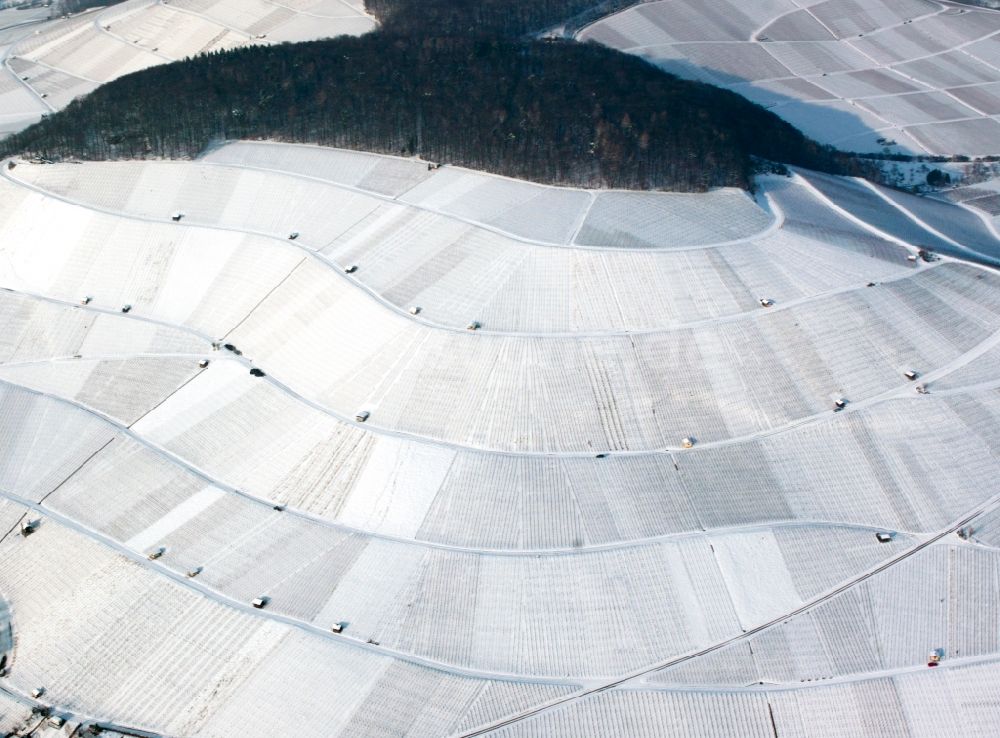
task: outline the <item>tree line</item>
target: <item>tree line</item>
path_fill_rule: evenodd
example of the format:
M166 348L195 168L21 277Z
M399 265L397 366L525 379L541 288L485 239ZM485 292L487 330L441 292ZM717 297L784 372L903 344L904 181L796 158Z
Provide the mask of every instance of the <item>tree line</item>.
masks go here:
M538 33L569 23L568 32L606 15L647 0L365 0L366 10L380 21L383 27L397 33L423 33L448 34L520 36Z
M581 186L698 191L717 186L750 186L755 157L833 172L846 172L858 162L809 140L788 123L733 92L670 75L640 59L591 43L524 39L524 31L595 3L585 0L367 0L384 25L375 33L315 42L251 47L209 54L131 74L106 85L32 127L1 142L0 152L56 159L195 158L211 142L236 139L266 139L317 144L423 158L546 183ZM473 32L465 29L471 20L482 21Z

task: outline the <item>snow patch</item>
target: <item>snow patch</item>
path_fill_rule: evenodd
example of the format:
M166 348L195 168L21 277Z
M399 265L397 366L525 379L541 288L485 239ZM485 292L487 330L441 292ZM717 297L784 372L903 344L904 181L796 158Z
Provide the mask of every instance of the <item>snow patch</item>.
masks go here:
M770 532L712 537L712 542L721 572L731 594L736 611L742 626L746 629L769 621L801 606L802 601L797 592L774 534Z
M137 552L141 552L162 541L173 532L206 510L226 493L217 487L213 486L208 486L178 505L149 526L126 541L125 545Z

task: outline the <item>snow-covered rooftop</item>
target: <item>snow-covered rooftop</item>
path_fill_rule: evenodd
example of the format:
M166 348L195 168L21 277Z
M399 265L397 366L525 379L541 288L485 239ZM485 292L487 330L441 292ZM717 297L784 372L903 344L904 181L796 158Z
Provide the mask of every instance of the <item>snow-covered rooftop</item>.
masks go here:
M1000 277L989 268L957 257L998 258L1000 241L975 211L805 171L761 178L756 197L729 190L693 195L555 189L416 161L301 146L240 142L195 161L41 165L18 162L0 175L0 529L0 645L8 671L0 680L0 714L16 728L41 704L74 721L168 736L566 735L723 736L989 735L1000 731L1000 711L982 694L1000 683L998 628L1000 425Z

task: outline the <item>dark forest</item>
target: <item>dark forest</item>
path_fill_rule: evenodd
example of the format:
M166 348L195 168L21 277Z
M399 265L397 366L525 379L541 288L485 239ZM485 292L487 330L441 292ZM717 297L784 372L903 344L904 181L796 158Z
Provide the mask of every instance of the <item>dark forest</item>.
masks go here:
M179 158L196 156L214 141L249 138L301 142L404 155L555 184L694 191L716 186L748 186L756 157L830 171L844 171L849 159L810 140L768 111L729 91L671 76L638 58L596 45L526 37L563 19L630 4L622 0L602 4L582 0L368 0L383 28L363 37L255 47L211 54L131 74L104 86L0 145L4 154L24 154L48 159Z

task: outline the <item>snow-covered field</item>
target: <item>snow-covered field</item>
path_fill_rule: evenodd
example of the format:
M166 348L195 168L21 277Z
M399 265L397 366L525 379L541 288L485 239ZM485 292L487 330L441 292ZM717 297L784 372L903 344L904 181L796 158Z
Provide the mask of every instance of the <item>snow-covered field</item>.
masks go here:
M956 203L982 220L993 233L1000 233L1000 176L993 176L982 181L978 181L941 192L936 194L936 198L947 202Z
M38 120L44 114L64 107L73 99L125 74L206 52L248 45L312 40L348 34L359 35L375 29L376 21L365 13L360 0L127 0L123 3L61 19L26 24L39 15L30 11L0 10L0 135L17 131Z
M44 704L70 719L171 736L412 735L729 736L989 735L1000 730L1000 710L979 696L1000 684L998 479L1000 467L1000 279L993 270L955 257L999 258L1000 243L977 210L804 171L761 179L756 198L731 190L685 195L558 189L409 160L301 146L245 143L222 146L199 161L4 166L0 178L0 544L1 727L32 726L30 707ZM945 254L934 262L916 256L922 247ZM934 649L944 649L940 667L926 667Z
M1000 12L937 0L648 0L584 28L577 36L580 41L593 40L642 57L678 75L727 87L769 108L816 140L850 151L877 152L887 148L900 153L980 156L1000 153Z

